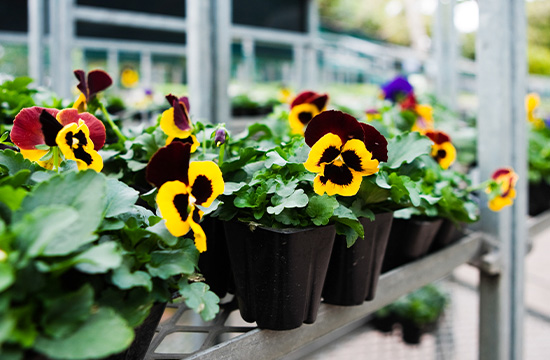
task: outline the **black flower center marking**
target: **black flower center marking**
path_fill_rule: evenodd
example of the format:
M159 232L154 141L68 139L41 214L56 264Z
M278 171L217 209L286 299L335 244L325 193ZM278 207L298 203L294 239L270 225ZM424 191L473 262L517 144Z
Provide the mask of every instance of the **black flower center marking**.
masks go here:
M330 163L336 159L340 154L340 150L336 147L332 146L329 146L324 150L322 155L317 165L319 165L323 163Z
M173 203L181 218L183 222L187 221L187 219L189 215L188 209L189 203L189 195L187 194L176 194L173 200Z
M301 123L305 125L306 124L310 122L313 117L313 115L311 112L303 111L305 112L301 112L298 114L298 118Z
M437 152L437 158L440 159L444 159L447 155L447 154L446 150L442 149L439 149Z
M332 164L326 164L324 170L324 176L321 176L321 182L326 183L326 179L325 181L322 177L326 178L336 185L343 186L350 185L353 179L353 175L350 169L346 166L339 166Z
M192 186L191 193L196 200L196 204L203 204L212 196L213 192L212 183L210 179L203 175L199 175L195 180Z
M58 133L63 129L63 125L57 121L57 119L45 110L42 110L39 118L42 128L42 132L44 136L46 145L50 146L57 146L56 139Z
M342 158L345 164L350 168L356 171L363 171L361 158L353 151L349 150L342 152Z
M84 146L88 144L85 134L80 130L75 134L69 132L65 135L65 139L67 144L72 150L76 158L85 162L88 166L92 164L93 160L91 155L85 151Z
M199 223L201 218L200 214L200 210L199 209L195 207L192 214L192 218L194 222L198 224Z

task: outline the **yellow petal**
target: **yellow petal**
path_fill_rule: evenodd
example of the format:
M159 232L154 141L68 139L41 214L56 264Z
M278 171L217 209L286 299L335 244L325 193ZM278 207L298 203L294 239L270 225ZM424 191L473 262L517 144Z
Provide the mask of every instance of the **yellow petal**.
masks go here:
M304 129L311 119L319 113L318 109L315 105L308 103L305 103L294 106L291 110L289 116L289 122L292 134L304 134Z
M356 172L361 175L367 176L378 172L379 161L375 159L372 159L372 153L367 150L363 141L356 139L351 139L346 142L342 149L342 156L346 165Z
M77 161L78 170L84 170L89 168L99 172L103 169L103 161L98 152L94 150L94 145L89 135L89 130L86 124L80 119L78 123L71 123L63 127L56 136L56 142L65 159Z
M74 103L72 108L78 110L78 113L86 112L87 108L86 98L84 94L81 91L79 95L79 96L75 102Z
M220 169L217 164L211 161L199 161L190 163L188 174L191 193L196 200L196 204L206 207L210 206L215 198L216 198L224 192L224 180Z
M163 218L166 222L166 227L172 235L177 237L182 236L188 233L190 229L190 223L192 220L192 208L189 203L190 189L183 182L177 181L170 181L163 184L158 191L156 201L160 212Z
M174 108L172 107L163 112L161 117L160 124L161 129L170 137L175 138L186 138L191 135L191 130L182 130L178 128L174 121Z
M322 164L333 162L340 154L340 150L342 146L342 142L339 136L331 133L327 133L314 144L309 153L308 158L304 164L305 168L309 171L317 173L322 172Z

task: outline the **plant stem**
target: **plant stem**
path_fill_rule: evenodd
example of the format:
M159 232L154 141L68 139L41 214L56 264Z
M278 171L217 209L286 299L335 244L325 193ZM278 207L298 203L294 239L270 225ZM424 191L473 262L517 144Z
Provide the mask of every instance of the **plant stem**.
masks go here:
M104 105L100 101L100 108L106 120L109 124L110 126L117 136L119 140L119 142L124 143L127 139L122 133L118 126L113 122Z
M57 146L53 146L52 149L52 154L54 167L56 172L59 172L60 158L59 149Z
M225 143L220 146L220 150L219 157L218 166L221 166L223 163L224 156L225 150Z

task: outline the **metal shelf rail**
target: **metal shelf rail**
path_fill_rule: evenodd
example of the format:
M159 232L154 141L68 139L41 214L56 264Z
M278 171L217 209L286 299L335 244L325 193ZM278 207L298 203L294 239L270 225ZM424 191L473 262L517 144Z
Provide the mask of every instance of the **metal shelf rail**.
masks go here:
M175 313L169 321L159 326L158 334L153 341L146 357L147 360L160 359L239 359L246 358L246 354L254 354L254 359L279 359L292 356L293 353L316 341L322 341L324 337L339 335L340 330L356 323L363 323L369 315L403 295L417 288L435 281L451 273L457 266L480 258L484 251L484 235L480 232L473 232L447 248L384 274L380 278L375 299L358 306L346 307L322 304L316 322L310 325L304 325L294 330L282 331L270 331L252 327L226 325L227 318L236 308L234 301L224 305L216 319L209 324L189 325L177 325L180 317L186 312L185 304L178 305ZM157 351L165 339L175 333L202 333L203 343L198 349L190 353L162 353ZM219 343L225 333L234 333L245 332L240 335Z

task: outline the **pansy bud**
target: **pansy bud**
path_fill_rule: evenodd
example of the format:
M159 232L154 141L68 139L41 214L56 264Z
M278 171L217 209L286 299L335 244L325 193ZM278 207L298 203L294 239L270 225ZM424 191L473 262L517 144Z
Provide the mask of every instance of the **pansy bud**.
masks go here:
M214 142L218 147L225 143L226 139L226 129L224 128L218 128L215 133Z

